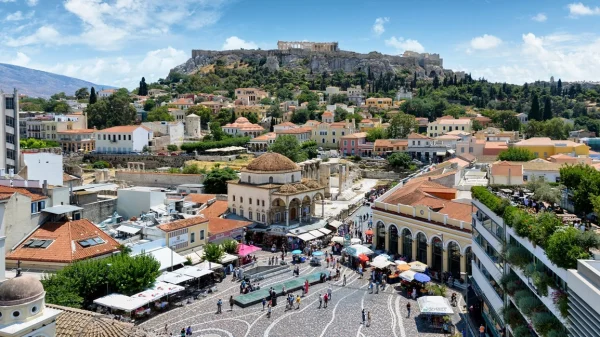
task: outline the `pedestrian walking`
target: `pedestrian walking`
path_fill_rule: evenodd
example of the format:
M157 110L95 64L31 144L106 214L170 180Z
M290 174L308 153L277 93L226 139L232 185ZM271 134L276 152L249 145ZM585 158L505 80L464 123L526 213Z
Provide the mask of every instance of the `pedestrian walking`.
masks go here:
M417 293L416 288L413 288L411 295L413 300L416 300Z
M379 292L379 281L376 281L375 286L376 292L374 293L378 294Z
M410 317L411 305L410 303L407 303L406 307L407 311L407 318L409 318Z
M371 325L371 313L372 312L368 311L367 316L367 327L370 327Z
M270 318L271 318L272 308L271 304L269 304L268 307L267 317Z
M185 328L182 328L180 332L180 336L183 337L187 336L186 335L186 331Z
M322 306L323 300L323 297L320 295L322 294L319 294L319 310Z
M186 328L186 336L192 336L193 332L192 334L192 330L191 326L188 326L187 330Z
M324 298L324 308L327 308L328 304L328 302L330 298L327 293L326 295L325 293Z
M222 312L222 301L220 298L217 302L217 314L221 314Z
M343 278L343 286L346 286L346 276L344 273Z
M485 337L485 328L483 324L481 324L479 330L479 336L481 337Z
M365 323L366 318L365 311L363 308L361 313L362 321L363 326Z
M262 301L262 311L264 311L266 303L266 298L263 298Z
M230 296L229 302L230 306L230 311L234 310L233 309L234 303L233 296Z
M295 309L299 309L300 307L301 299L299 295L296 296L296 300L297 308Z
M372 281L369 281L368 287L369 291L369 294L372 294L373 292L373 285Z
M166 322L164 328L165 334L169 333L168 332L168 326Z
M332 296L332 289L330 283L327 290L328 295L328 299L331 300Z
M275 260L275 265L279 264L278 263L278 258L276 255Z

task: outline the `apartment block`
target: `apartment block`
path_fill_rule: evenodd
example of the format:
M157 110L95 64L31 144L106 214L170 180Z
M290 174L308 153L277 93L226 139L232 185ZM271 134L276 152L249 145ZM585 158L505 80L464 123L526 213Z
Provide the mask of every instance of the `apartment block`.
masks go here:
M15 174L19 168L20 147L19 143L20 135L18 115L19 107L19 98L16 88L13 93L5 93L0 90L0 116L2 120L0 123L0 134L2 135L0 138L0 169L5 169L8 173L11 169Z

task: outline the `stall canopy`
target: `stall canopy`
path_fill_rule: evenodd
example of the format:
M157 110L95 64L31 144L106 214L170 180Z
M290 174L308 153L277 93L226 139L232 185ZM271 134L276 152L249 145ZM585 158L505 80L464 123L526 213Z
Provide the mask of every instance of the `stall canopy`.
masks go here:
M174 272L164 272L164 273L160 275L156 280L172 284L180 284L191 280L195 278L194 277Z
M122 232L133 235L139 233L137 232L141 231L141 226L140 228L132 226L126 225L122 225L115 229L117 230L115 231Z
M310 234L316 238L318 238L324 236L325 234L318 230L313 230L308 233Z
M336 229L338 229L342 224L343 226L343 223L339 221L335 220L334 220L330 222L329 221L328 225Z
M241 256L246 256L260 250L262 249L260 248L252 245L240 244L238 246L238 255Z
M399 274L400 278L401 278L409 282L412 282L414 279L415 274L417 273L411 270L407 270Z
M350 245L352 246L345 248L346 252L350 255L357 257L362 254L368 255L372 255L374 252L368 248L364 246L357 244L353 245Z
M193 266L201 262L202 261L203 251L195 251L185 255L186 260L188 258L190 258Z
M424 296L417 299L420 311L422 314L431 315L448 315L455 314L447 298L440 296Z
M391 265L396 265L392 262L381 259L375 259L369 264L373 267L377 268L382 269L386 268Z
M162 271L172 267L173 266L184 264L187 260L183 257L169 248L167 247L162 247L157 249L147 251L144 253L152 256L160 263L160 267L159 271Z
M416 273L414 277L414 280L418 282L425 283L430 282L431 280L431 279L428 275L421 273Z
M147 304L162 298L169 295L185 290L184 287L159 281L157 281L151 288L137 294L131 296L132 298L139 299L145 302L144 304Z
M326 228L319 228L321 229L317 229L321 232L326 235L330 234L332 231Z
M226 253L224 253L223 256L220 261L221 264L225 264L233 262L238 260L238 258L237 256Z
M358 238L352 238L351 240L351 244L354 245L360 245L362 242L362 240Z
M382 254L377 256L373 259L375 260L379 260L387 262L391 261L390 260L390 256L386 254Z
M180 269L179 269L174 272L191 278L199 278L209 274L213 273L213 271L208 269L201 269L195 266L186 266Z
M427 268L427 265L421 262L417 261L414 261L409 263L410 267L411 265L411 270L417 272L425 272Z
M303 233L305 234L298 235L298 238L303 241L310 241L315 239L316 238L312 235L308 233Z
M136 298L131 297L119 294L111 294L100 298L93 301L94 303L108 308L130 312L135 310L143 306L147 303L144 299Z
M211 270L215 270L223 268L223 265L213 262L205 261L201 263L195 266L193 266L199 269ZM182 268L183 269L186 267Z
M333 237L332 237L331 241L335 243L344 244L344 238L340 236L335 236Z

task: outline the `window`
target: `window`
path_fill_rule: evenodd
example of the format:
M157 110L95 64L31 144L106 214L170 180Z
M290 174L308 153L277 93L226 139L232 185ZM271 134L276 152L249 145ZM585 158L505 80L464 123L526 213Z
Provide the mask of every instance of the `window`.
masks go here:
M465 127L463 125L462 128L463 132L465 129Z
M84 248L90 247L102 244L106 243L105 242L105 241L99 237L96 237L92 238L83 240L79 240L78 243Z
M421 141L418 141L418 145L421 145Z
M292 182L295 182L295 177L293 174L291 177Z
M233 214L237 214L236 209L237 208L233 208L232 211Z
M253 216L253 212L251 211L249 211L248 215L248 219L252 220Z
M258 207L259 205L260 207L260 200L259 199L255 200L258 202L256 203Z
M523 175L523 181L528 181L528 176L527 175Z
M103 135L103 140L106 140L107 138L106 134Z
M265 219L265 214L262 214L262 221L263 223L266 222Z
M464 153L465 152L465 148L463 147L461 147L461 153Z
M11 134L8 134L7 132L6 137L6 142L11 144L15 144L15 136Z
M14 109L14 98L10 97L7 97L5 100L6 109Z
M344 146L347 146L347 142L348 141L344 140Z
M415 145L415 141L413 139L412 143L413 147Z
M269 177L269 183L272 184L273 182L273 177L271 177L273 176ZM235 199L234 200L235 202Z
M243 203L243 197L240 197L240 202Z
M251 178L249 175L247 178L247 182L250 183L251 183Z
M265 204L264 200L262 200L262 201L262 205L264 208Z
M8 149L7 150L7 158L9 159L16 160L16 152L14 150Z
M8 116L6 116L6 125L12 127L14 127L15 121L16 120L12 117Z
M346 135L345 134L344 130L343 132L342 130L342 136Z
M205 232L204 230L200 230L200 240L204 240L205 238Z
M21 247L26 248L40 248L44 249L50 246L54 240L48 239L31 239Z
M244 210L242 209L240 209L240 214L238 214L242 217L244 217Z
M121 140L121 135L118 135L118 140Z
M444 132L446 129L446 127L444 125L443 128Z
M252 198L249 198L249 203L251 206L252 202Z
M191 235L190 239L190 243L194 243L195 241L195 233L192 232Z
M132 140L131 135L128 135L128 140L131 141Z
M354 146L355 145L355 141L353 139L351 142L351 146Z
M332 135L335 136L335 131L332 131Z

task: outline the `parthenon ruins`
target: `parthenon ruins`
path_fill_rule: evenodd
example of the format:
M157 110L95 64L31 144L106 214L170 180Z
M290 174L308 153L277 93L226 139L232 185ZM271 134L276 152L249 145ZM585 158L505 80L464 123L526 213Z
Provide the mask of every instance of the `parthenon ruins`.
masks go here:
M302 49L319 52L326 51L338 51L338 42L304 42L282 41L278 41L278 50Z

